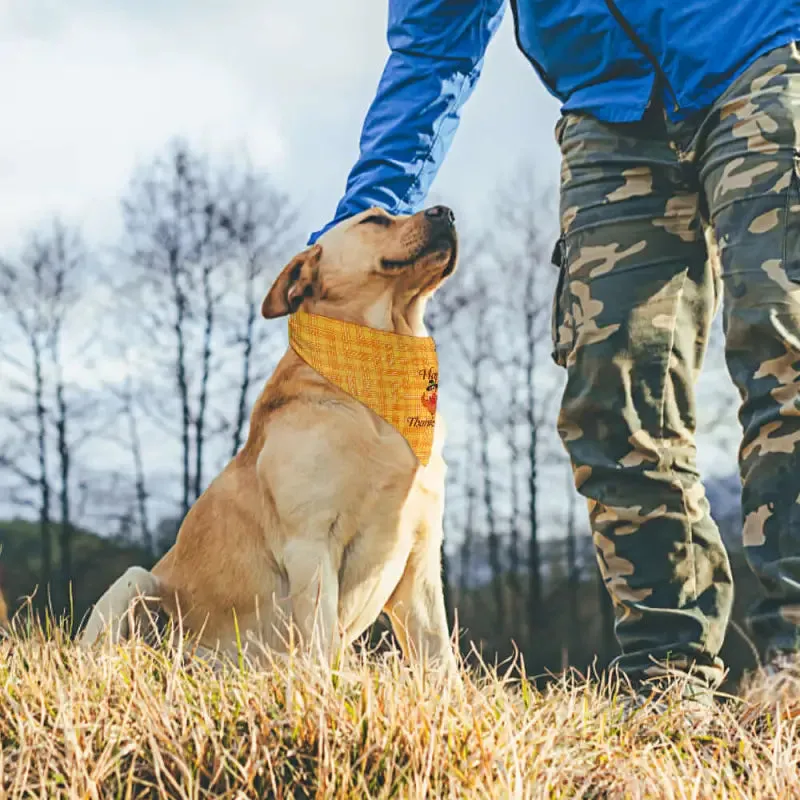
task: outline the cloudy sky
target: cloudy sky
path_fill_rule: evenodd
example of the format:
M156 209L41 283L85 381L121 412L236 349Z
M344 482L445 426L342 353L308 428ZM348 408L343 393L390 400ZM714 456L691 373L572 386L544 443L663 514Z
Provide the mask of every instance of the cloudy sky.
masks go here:
M116 200L136 162L151 157L172 135L183 135L211 151L230 152L245 146L256 165L267 167L303 208L305 228L313 231L331 215L357 152L358 134L388 53L385 40L386 2L371 0L75 0L0 0L0 109L0 183L5 197L0 207L0 241L6 243L53 210L83 225L90 236L104 236L116 223ZM489 52L483 76L466 109L459 134L434 189L465 219L475 218L496 186L509 178L521 162L534 163L543 186L557 180L558 154L552 135L559 104L547 94L514 44L510 13Z
M246 148L255 166L267 168L300 208L306 233L329 221L356 156L360 129L388 53L385 37L387 2L377 0L0 0L0 188L0 247L6 252L20 242L25 233L54 212L81 226L91 242L112 241L117 229L119 197L137 163L151 159L175 135L185 136L196 146L225 156ZM494 192L512 179L521 166L533 166L540 188L556 185L560 158L552 136L559 109L515 46L509 12L489 50L482 78L466 107L455 143L434 187L435 197L455 208L463 230L479 220ZM718 449L700 450L704 467L719 468ZM733 466L734 435L725 447L727 471Z

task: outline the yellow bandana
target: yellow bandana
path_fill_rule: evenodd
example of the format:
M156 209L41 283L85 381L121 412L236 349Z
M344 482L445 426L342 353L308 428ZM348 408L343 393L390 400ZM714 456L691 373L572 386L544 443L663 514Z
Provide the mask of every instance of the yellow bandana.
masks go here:
M406 439L420 462L426 466L430 459L434 433L438 386L438 364L435 346L432 338L391 333L299 311L289 317L289 341L292 348L306 363L332 383L359 401L396 428Z

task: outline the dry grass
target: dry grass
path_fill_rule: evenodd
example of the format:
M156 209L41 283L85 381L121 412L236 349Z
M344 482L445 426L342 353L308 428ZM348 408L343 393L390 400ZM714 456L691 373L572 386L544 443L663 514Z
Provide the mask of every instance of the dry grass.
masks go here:
M487 669L467 679L464 696L430 685L406 668L395 654L352 658L352 663L328 676L310 673L291 661L270 674L242 667L217 674L201 663L187 664L171 651L134 643L93 653L78 650L57 631L48 636L36 631L0 643L0 797L93 798L175 797L464 798L674 798L707 797L786 798L798 795L800 681L791 676L783 687L763 680L745 690L743 699L721 704L704 725L688 726L677 703L660 715L644 709L623 723L621 706L608 687L577 678L560 681L541 693L507 674Z

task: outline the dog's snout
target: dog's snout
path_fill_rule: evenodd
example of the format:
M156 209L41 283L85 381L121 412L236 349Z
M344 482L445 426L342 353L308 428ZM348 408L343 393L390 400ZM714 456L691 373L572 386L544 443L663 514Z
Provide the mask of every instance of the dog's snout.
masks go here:
M453 211L448 207L441 205L437 205L430 208L425 211L425 216L431 220L445 222L451 225L455 223L455 217Z

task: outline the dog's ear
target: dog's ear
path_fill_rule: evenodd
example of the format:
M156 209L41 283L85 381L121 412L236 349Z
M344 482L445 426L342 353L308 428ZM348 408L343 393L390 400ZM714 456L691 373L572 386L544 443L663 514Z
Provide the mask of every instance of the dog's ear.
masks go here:
M313 295L317 267L322 251L322 246L318 244L307 249L294 258L280 273L263 301L261 309L262 316L268 319L274 318L295 312L306 298Z

